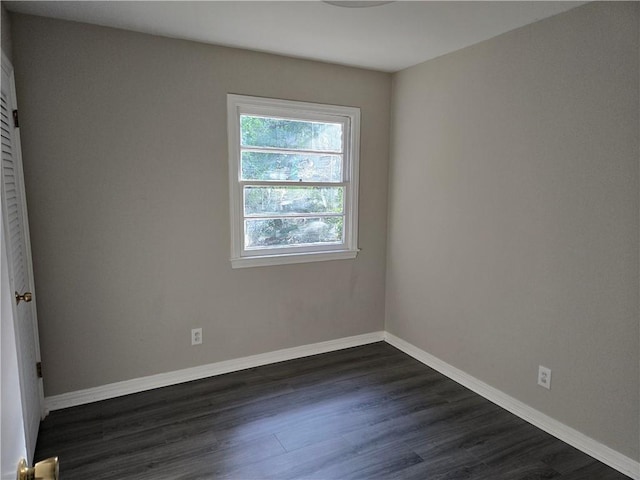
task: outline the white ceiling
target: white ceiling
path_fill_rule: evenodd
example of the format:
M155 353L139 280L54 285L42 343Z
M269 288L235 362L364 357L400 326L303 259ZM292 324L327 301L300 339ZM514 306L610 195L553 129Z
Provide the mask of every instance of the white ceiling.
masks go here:
M330 5L318 0L302 1L2 1L9 11L58 18L219 45L223 45L393 72L482 41L513 29L576 7L587 2L547 1L399 1L368 8L347 8Z

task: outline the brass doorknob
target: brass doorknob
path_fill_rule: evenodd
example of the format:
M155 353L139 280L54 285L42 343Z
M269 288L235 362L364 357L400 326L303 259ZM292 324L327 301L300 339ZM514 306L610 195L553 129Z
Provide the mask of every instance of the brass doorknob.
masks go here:
M21 460L18 466L18 473L17 480L59 480L59 466L58 457L52 457L37 463L33 468L28 467L25 459Z
M25 292L25 293L21 295L17 292L15 292L16 304L19 304L21 300L22 301L27 302L27 303L32 301L32 293L30 292Z

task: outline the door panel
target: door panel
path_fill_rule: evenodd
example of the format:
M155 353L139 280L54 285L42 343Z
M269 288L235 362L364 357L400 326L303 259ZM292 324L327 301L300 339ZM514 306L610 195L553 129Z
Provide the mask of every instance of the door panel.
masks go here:
M1 327L0 366L1 394L0 398L1 414L0 423L2 427L0 433L0 450L1 480L15 480L18 462L27 456L24 429L23 414L17 363L17 356L13 318L13 291L10 290L3 222L0 222L0 266L1 280L0 303L1 311L0 315Z
M17 110L12 68L3 54L0 108L0 131L2 151L1 195L4 236L6 247L10 290L19 294L32 292L34 301L28 302L22 301L18 303L12 298L14 326L20 385L24 418L25 441L27 448L28 461L32 462L40 420L43 412L43 399L42 380L38 377L36 365L40 358L30 246L21 156L19 131L14 122L13 110Z

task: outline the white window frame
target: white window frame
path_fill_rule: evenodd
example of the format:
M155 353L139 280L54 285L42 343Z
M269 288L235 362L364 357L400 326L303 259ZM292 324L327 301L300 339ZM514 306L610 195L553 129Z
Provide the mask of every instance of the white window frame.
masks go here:
M360 108L337 106L231 94L227 95L230 202L231 242L231 263L233 268L312 262L356 258L358 251L358 186L360 123ZM331 245L314 245L290 247L279 247L248 250L244 248L244 227L243 186L253 182L242 182L241 176L240 116L245 114L270 116L290 119L338 122L343 123L343 182L334 185L344 187L344 212L343 243Z

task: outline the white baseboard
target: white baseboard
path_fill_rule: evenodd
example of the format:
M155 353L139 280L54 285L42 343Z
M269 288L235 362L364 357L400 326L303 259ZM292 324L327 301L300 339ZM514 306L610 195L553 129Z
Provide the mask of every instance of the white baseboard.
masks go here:
M129 380L45 398L45 408L47 412L167 386L269 364L348 348L381 341L385 341L402 351L526 421L606 464L635 480L640 480L640 463L618 452L542 413L409 343L387 332L380 331L260 354L196 367Z
M388 343L478 394L526 421L589 455L635 480L640 480L640 463L569 427L493 387L458 369L411 344L387 332L385 332L385 339Z
M384 341L384 331L375 332L291 348L225 361L134 379L123 381L92 388L51 396L45 398L45 408L46 412L80 405L167 386L269 364L358 346L376 342Z

